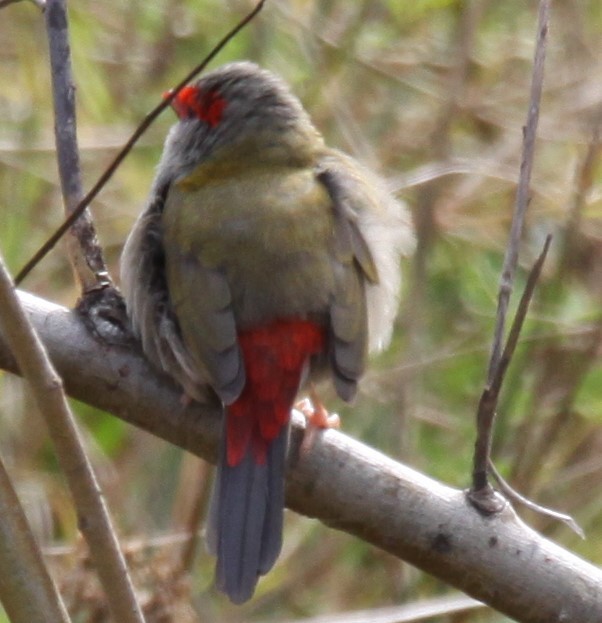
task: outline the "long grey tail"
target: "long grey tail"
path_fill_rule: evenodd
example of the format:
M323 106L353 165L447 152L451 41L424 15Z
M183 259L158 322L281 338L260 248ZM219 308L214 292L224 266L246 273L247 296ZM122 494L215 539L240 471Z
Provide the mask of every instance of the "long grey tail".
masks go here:
M266 574L274 564L281 550L284 501L285 460L288 436L288 426L283 426L279 435L269 446L265 464L256 464L250 448L241 463L232 468L226 462L225 434L211 500L206 535L208 551L217 557L215 581L218 589L227 594L233 603L240 604L251 598L260 575Z

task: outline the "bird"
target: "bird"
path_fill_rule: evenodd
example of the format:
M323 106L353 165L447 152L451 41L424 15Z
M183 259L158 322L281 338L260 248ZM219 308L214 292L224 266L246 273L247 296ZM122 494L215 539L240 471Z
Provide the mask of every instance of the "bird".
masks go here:
M238 61L220 66L179 91L171 103L178 119L168 133L149 196L126 241L121 260L121 284L131 325L152 365L175 380L189 399L205 402L210 394L217 397L223 407L223 433L206 530L207 550L216 557L215 586L237 605L252 598L259 578L272 568L282 548L286 459L291 413L300 390L330 378L340 399L353 401L370 352L382 350L389 343L399 304L401 257L412 253L414 238L409 210L389 192L384 181L347 154L327 146L302 105L283 79L249 61Z

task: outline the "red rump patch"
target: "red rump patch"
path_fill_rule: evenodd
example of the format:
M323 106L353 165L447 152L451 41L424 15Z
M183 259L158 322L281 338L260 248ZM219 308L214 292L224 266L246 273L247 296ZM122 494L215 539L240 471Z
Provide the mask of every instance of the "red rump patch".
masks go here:
M325 330L321 327L307 320L279 320L264 326L240 332L238 336L245 364L246 384L239 398L228 407L226 434L228 465L235 466L243 459L250 444L255 462L265 464L268 446L277 436L289 420L290 412L300 384L302 372L308 358L323 351L325 343Z
M207 123L212 127L217 126L221 121L226 104L226 101L216 89L205 92L200 90L194 86L184 86L178 93L171 104L179 119L186 119L197 118Z

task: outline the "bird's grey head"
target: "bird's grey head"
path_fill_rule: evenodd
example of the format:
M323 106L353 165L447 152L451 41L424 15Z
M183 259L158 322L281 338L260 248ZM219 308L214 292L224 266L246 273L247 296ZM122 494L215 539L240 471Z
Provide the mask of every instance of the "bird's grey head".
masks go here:
M209 158L221 148L247 150L253 159L260 157L276 159L306 158L308 150L322 144L321 139L300 102L292 93L284 81L275 75L250 62L235 62L223 66L207 74L195 83L185 87L179 92L172 105L180 120L171 130L166 142L163 160L164 168L175 174L184 174L201 162Z

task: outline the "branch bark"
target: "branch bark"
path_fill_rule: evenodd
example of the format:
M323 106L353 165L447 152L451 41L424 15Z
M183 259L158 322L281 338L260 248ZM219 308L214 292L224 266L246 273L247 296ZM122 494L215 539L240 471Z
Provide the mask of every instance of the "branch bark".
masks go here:
M79 153L77 142L75 100L75 89L72 72L66 0L47 0L44 14L48 36L55 123L55 140L60 181L66 215L70 215L82 199L83 194ZM83 293L112 286L112 284L96 234L90 211L87 207L71 226L70 235L66 238L68 253L75 277Z
M496 516L483 517L467 502L465 494L433 480L334 430L325 431L306 454L299 454L303 423L295 419L292 434L286 505L297 512L320 519L326 524L365 540L405 560L522 623L545 623L560 622L599 623L602 619L602 571L536 533L519 520L509 505ZM26 293L19 294L70 394L107 411L164 439L209 460L215 460L219 431L220 407L216 404L182 406L181 393L168 378L158 377L140 355L132 350L99 344L89 334L76 314ZM4 342L0 339L0 367L15 371L15 365Z

